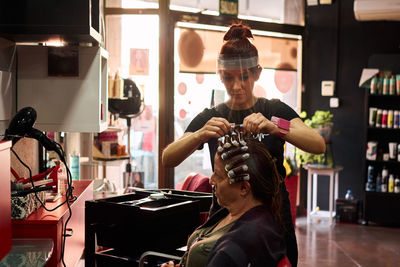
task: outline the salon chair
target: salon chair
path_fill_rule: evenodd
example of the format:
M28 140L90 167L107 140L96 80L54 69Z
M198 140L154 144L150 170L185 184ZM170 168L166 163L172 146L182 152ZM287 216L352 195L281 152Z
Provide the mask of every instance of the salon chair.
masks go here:
M184 184L178 184L176 189L183 190L196 192L211 193L212 193L212 187L210 183L210 178L206 176L199 173L190 173L185 179L183 183ZM209 215L209 212L201 212L199 222L201 226L207 219Z
M162 261L162 259L166 262L172 260L177 264L181 259L181 257L174 255L167 254L153 251L147 251L142 254L139 260L139 267L145 267L146 261L150 259L151 257L160 259L157 261ZM276 267L291 267L290 261L288 259L286 255L285 257L281 259Z

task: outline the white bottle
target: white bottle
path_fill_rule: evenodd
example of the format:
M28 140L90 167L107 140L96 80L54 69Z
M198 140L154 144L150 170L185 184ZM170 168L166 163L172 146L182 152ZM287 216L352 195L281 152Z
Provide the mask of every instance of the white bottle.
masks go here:
M395 180L394 184L395 182L394 191L396 193L400 193L400 180L398 176L396 176Z
M79 180L80 178L80 156L78 152L74 151L71 155L70 153L69 162L69 166L72 178L72 180Z
M389 193L393 193L394 191L394 179L393 174L390 174L388 182L388 191Z
M388 190L388 174L389 176L388 171L388 169L384 165L382 172L382 177L381 192L382 192L386 193Z
M345 197L346 200L354 200L354 197L351 190L349 189L348 189L346 194Z

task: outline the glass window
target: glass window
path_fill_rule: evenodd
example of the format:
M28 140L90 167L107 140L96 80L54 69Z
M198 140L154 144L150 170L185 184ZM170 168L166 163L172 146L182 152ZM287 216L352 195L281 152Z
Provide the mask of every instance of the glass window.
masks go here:
M181 28L177 27L175 31L175 79L174 98L175 102L174 111L175 140L182 136L185 130L193 118L205 108L224 102L227 98L224 87L216 73L216 60L226 28L220 30L196 29ZM266 36L267 32L253 31L255 35L254 43L258 49L260 57L260 64L263 68L260 78L256 83L254 89L254 95L261 97L265 97L269 99L276 98L280 99L290 106L296 111L300 112L300 84L299 80L301 65L301 43L300 36L294 39ZM181 164L175 168L175 185L183 182L187 175L193 172L201 173L207 176L212 174L208 147L206 146L201 150L197 150Z
M130 78L135 82L141 92L144 102L141 109L141 113L131 120L130 145L132 160L133 171L144 172L144 184L145 188L157 188L158 184L158 121L159 99L159 49L158 45L159 35L159 15L110 15L106 17L106 48L109 53L109 75L114 76L117 72L123 78Z
M291 24L304 26L304 12L305 8L303 0L239 0L239 19L245 19L271 22L283 24ZM213 0L170 0L170 8L173 10L178 10L195 13L200 12L207 14L219 16L219 1ZM157 2L156 0L152 0L153 2Z
M156 9L159 7L158 2L157 0L105 0L106 6L106 8L135 8L139 9L144 8L142 9L148 8L152 8Z

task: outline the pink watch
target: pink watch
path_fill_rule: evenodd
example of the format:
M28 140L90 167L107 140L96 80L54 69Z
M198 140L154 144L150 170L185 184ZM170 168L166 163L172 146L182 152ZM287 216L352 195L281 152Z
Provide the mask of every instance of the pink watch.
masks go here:
M282 131L283 130L289 131L290 129L290 121L281 118L275 117L277 116L272 116L271 118L271 122L273 122L279 129L283 129L281 130L279 131L279 136L282 137L286 135L287 133L288 132Z

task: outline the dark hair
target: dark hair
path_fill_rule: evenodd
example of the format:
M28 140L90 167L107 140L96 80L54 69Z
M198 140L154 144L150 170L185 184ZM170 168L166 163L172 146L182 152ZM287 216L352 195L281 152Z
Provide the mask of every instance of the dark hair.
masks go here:
M242 153L249 153L249 158L247 158L245 162L248 167L247 173L250 177L249 181L253 195L256 199L260 201L269 208L274 217L280 222L282 222L281 214L280 210L281 210L282 197L280 192L281 190L281 184L283 181L277 170L277 168L274 160L270 154L266 146L261 142L247 135L244 139L248 148L248 149ZM231 169L243 165L244 161L233 163L235 157L234 157L223 160L224 163L231 163Z
M224 55L224 58L245 57L258 57L258 51L256 47L251 43L249 39L254 37L253 36L249 27L245 25L240 22L236 22L231 25L229 29L224 36L224 41L227 41L223 45L220 51L220 55Z

